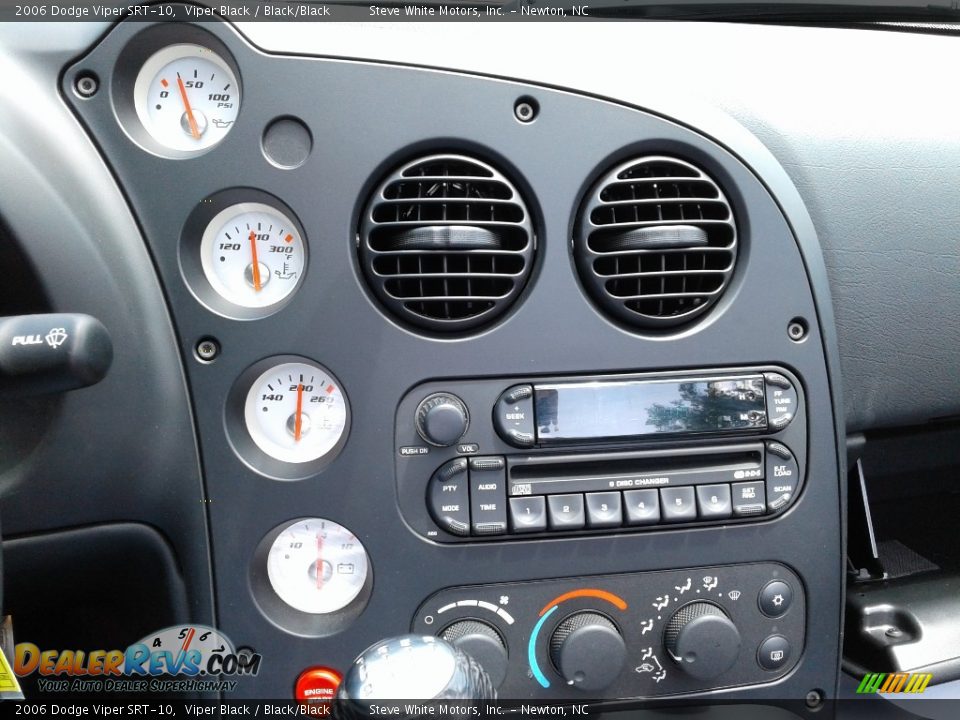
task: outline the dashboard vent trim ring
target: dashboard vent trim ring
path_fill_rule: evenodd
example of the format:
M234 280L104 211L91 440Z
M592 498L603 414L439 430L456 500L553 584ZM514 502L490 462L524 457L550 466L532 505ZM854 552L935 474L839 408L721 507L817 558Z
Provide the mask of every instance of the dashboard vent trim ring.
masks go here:
M480 159L457 154L437 154L415 159L384 177L368 200L361 220L358 239L359 259L367 284L389 313L414 326L439 333L456 333L475 330L494 321L512 306L526 285L532 269L536 242L530 211L516 187L503 173Z
M652 155L630 159L606 173L590 188L580 208L573 245L577 268L585 288L601 309L628 325L646 329L665 329L687 323L707 312L727 289L735 267L738 253L738 233L732 207L718 183L697 166L675 157Z

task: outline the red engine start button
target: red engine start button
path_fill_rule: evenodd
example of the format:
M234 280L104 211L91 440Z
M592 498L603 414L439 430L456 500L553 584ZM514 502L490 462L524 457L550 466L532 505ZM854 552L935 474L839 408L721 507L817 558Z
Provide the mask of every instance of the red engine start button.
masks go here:
M295 699L299 701L316 702L333 701L343 676L335 670L325 667L316 667L305 670L297 679L295 686Z

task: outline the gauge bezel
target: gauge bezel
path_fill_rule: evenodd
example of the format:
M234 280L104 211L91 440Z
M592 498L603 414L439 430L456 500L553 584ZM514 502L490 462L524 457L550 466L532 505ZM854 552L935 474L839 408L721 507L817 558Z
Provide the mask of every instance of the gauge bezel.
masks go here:
M323 365L306 357L294 355L279 355L265 358L248 367L235 382L228 395L224 410L224 426L229 443L236 454L246 465L259 474L274 480L289 481L303 480L319 473L331 464L340 454L348 441L351 429L352 416L348 394L336 375ZM248 430L245 415L247 397L257 380L266 372L284 363L301 363L314 367L320 372L326 374L339 389L344 402L345 415L343 431L337 441L326 454L314 460L303 462L286 462L273 457L259 447Z
M266 192L253 188L228 188L201 200L188 217L182 229L179 245L179 257L181 274L186 285L198 302L211 311L226 318L243 321L261 319L272 315L287 306L298 293L310 269L310 241L296 213L280 199ZM204 268L203 250L205 237L209 231L216 233L219 228L210 228L218 216L234 207L250 205L263 206L281 215L289 221L299 236L303 249L303 269L293 288L286 296L274 303L259 307L252 307L232 302L219 292L210 281Z
M199 27L185 23L171 23L150 26L135 35L119 54L110 83L112 104L119 124L129 138L142 149L159 157L177 160L199 157L224 146L224 142L235 130L243 115L244 89L242 74L232 54L220 39ZM195 45L211 52L234 77L240 104L233 127L217 142L205 147L187 150L173 148L157 140L148 129L140 113L137 99L138 81L149 63L160 53L173 47L183 45Z
M341 632L351 625L363 612L371 598L374 582L374 564L369 552L357 533L346 525L329 517L301 516L281 523L266 533L254 550L248 576L250 591L261 614L276 627L290 634L305 637L324 637ZM324 521L336 523L353 534L361 545L367 558L367 574L359 593L341 610L323 614L311 614L300 611L287 604L275 591L268 577L267 564L270 551L279 536L289 528L306 520Z

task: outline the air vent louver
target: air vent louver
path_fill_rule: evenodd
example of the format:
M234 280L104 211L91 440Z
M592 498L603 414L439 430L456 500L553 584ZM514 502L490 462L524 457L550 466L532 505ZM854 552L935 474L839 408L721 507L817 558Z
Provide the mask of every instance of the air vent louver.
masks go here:
M696 166L674 158L649 156L624 163L605 175L591 188L581 208L574 245L577 266L584 285L600 307L629 325L647 328L667 328L687 322L707 311L726 289L735 265L737 253L737 231L731 207L718 185Z
M487 324L505 312L521 293L531 269L535 244L530 215L518 191L504 175L482 161L458 155L437 155L412 161L386 178L377 188L364 210L359 237L359 252L364 274L374 293L393 314L417 326L439 332L463 332Z

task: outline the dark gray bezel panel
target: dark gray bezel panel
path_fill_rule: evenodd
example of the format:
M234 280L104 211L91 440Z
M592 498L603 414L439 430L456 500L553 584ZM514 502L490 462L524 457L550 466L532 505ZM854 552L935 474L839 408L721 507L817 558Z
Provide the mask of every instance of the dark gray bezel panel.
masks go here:
M221 630L265 656L257 682L238 686L235 697L284 697L301 669L320 663L342 669L364 648L382 638L405 632L424 598L446 587L770 561L790 566L807 588L807 647L797 666L784 678L737 693L758 698L799 698L814 687L833 695L838 664L842 581L842 490L832 389L825 348L833 328L818 325L826 298L813 296L805 255L779 205L753 170L713 140L650 113L559 90L433 70L314 58L266 55L251 47L228 25L205 24L233 56L243 81L244 105L230 135L203 155L175 160L144 151L122 131L108 93L80 102L69 91L78 72L87 68L105 79L141 25L119 24L93 51L63 74L63 94L98 141L135 209L169 298L190 380L206 476ZM408 390L425 382L461 378L568 376L762 365L786 367L802 382L809 420L803 499L776 521L665 532L442 546L418 536L405 522L397 506L394 431L397 406ZM384 172L418 153L460 151L480 155L505 172L529 200L538 230L538 259L532 275L517 303L492 327L473 335L443 340L416 334L392 321L365 287L357 260L356 233L367 196ZM721 185L736 214L740 241L737 270L721 300L698 322L655 337L626 331L599 313L578 282L571 250L572 231L585 190L615 163L649 152L676 156L699 165ZM205 309L182 280L177 245L188 217L201 202L226 188L255 185L288 205L310 236L310 270L290 302L270 317L241 323ZM348 390L353 418L349 440L333 463L299 482L277 483L255 472L235 454L222 422L235 381L253 364L280 353L304 356L332 370ZM362 615L330 637L308 638L272 623L259 609L249 582L261 540L275 528L305 514L345 524L364 544L378 575ZM279 169L261 154L263 130L279 115L303 119L315 139L311 155L296 169ZM223 349L215 363L193 360L194 344L202 337L215 337ZM534 123L518 123L512 111L520 96L535 97L541 111ZM785 329L793 317L805 317L811 331L803 343L791 341Z

